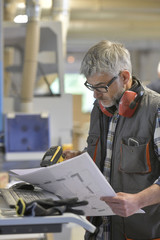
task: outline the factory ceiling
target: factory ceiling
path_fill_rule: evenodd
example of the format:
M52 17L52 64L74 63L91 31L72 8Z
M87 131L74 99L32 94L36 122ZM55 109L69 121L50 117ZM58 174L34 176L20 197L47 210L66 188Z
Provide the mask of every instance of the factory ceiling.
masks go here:
M135 1L127 0L71 0L70 17L70 22L68 36L68 41L77 43L81 46L81 45L91 41L91 42L98 41L103 39L107 39L124 41L131 45L134 45L131 43L137 43L139 46L147 44L154 45L160 45L160 0L133 0Z
M135 1L127 0L52 0L54 1L48 0L43 1L41 0L42 6L42 12L41 16L42 20L49 19L52 17L53 10L55 6L58 10L57 3L64 8L69 17L69 23L67 37L67 44L69 51L84 51L93 43L105 39L113 40L118 41L122 41L126 43L131 47L138 46L142 48L146 46L158 48L160 47L160 0L133 0ZM20 6L19 4L25 4L25 0L14 0L10 1L4 0L4 16L7 16L8 4L12 5L13 10L13 4ZM21 10L17 7L14 14ZM45 8L43 4L44 2L49 5Z

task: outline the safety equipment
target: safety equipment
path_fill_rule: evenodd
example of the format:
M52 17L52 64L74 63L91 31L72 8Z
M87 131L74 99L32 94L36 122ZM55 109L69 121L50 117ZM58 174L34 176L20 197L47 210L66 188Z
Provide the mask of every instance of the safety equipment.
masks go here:
M87 205L88 203L88 201L78 201L78 198L74 197L76 198L64 199L56 200L50 199L36 200L29 203L27 203L21 198L17 201L16 208L16 212L18 216L38 216L61 215L65 212L76 213L74 214L84 215L84 214L83 210L79 209L78 209L75 207Z
M128 90L124 92L119 102L119 107L118 111L119 115L130 118L131 117L132 117L135 112L144 93L144 91L141 91L137 93L133 91ZM106 115L110 117L114 116L113 115L113 113L108 109L110 108L106 108L102 105L100 101L99 100L99 105L102 112Z

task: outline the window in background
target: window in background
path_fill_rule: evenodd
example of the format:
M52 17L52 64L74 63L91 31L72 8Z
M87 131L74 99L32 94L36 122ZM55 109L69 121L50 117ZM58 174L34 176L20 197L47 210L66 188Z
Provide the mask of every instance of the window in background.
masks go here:
M84 86L85 78L81 75L77 73L68 73L64 75L64 89L65 93L72 94L81 94L82 96L82 112L87 113L87 112L91 112L91 110L93 106L94 99L93 96L93 92L90 91ZM58 82L58 77L51 85L50 87L52 92L55 94L57 93L59 89Z

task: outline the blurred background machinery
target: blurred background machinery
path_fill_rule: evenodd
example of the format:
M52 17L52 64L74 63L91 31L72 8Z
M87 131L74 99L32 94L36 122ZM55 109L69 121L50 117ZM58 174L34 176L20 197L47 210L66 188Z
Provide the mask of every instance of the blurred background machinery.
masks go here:
M0 4L1 17L0 22L0 89L1 93L0 110L0 143L5 153L5 162L12 158L11 154L8 155L8 142L10 129L6 120L10 115L14 115L15 119L10 120L14 122L18 117L22 123L25 117L30 118L33 125L37 123L37 116L47 115L46 121L48 125L46 137L48 141L41 150L41 156L35 148L34 158L30 147L27 148L29 160L38 159L43 155L45 148L54 145L62 145L71 146L75 149L83 149L88 130L89 122L89 116L93 101L92 93L87 92L83 86L84 78L79 74L80 64L82 59L86 51L95 43L104 39L122 42L130 50L133 66L133 74L140 78L145 85L157 79L157 68L160 58L160 33L159 29L160 23L160 0L144 0L140 1L120 0L51 0L2 0ZM20 131L18 125L15 126L19 139L23 139L23 131ZM15 142L13 135L11 139L17 153L17 160L20 155ZM28 141L33 143L31 139L34 139L34 134L28 134ZM30 123L26 120L29 130ZM23 153L23 143L20 147ZM41 146L41 141L36 142Z

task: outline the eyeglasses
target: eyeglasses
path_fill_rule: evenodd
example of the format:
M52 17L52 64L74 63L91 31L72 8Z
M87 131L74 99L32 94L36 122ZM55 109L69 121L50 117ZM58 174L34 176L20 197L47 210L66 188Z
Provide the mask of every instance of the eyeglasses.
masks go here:
M84 84L89 90L94 91L95 90L102 93L107 93L108 91L109 86L116 80L118 76L116 76L112 78L106 86L100 86L96 87L90 84L86 81Z

